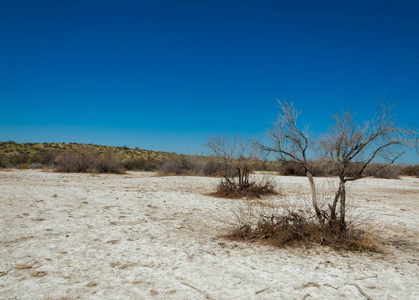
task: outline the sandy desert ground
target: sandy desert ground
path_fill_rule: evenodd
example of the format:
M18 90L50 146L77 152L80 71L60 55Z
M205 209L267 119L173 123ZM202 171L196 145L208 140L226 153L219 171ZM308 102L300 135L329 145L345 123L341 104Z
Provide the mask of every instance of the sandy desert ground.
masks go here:
M0 299L367 299L366 294L372 299L419 299L419 179L405 178L398 180L366 179L352 184L350 190L354 205L389 243L384 248L386 254L340 253L324 247L281 249L256 243L234 242L221 238L227 228L224 221L231 217L232 205L239 200L220 199L208 196L218 182L217 178L187 177L158 177L155 173L133 172L120 175L61 174L36 170L0 171ZM274 176L287 196L308 193L305 178ZM326 186L331 179L317 178L318 184Z

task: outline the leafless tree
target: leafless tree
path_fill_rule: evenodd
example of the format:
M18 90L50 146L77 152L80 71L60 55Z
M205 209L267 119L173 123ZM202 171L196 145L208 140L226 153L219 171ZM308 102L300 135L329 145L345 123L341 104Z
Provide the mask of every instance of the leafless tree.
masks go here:
M320 143L322 149L327 159L331 161L339 178L339 187L335 194L332 204L329 204L330 215L328 217L330 225L336 227L341 232L346 230L345 211L346 213L346 182L356 180L365 176L365 172L368 165L377 160L383 163L379 169L375 170L376 172L385 167L392 164L410 147L418 147L418 134L416 131L403 129L395 125L394 119L390 114L390 108L386 106L380 106L377 115L369 121L360 124L354 118L353 114L347 111L342 112L333 116L334 122L329 133L325 135ZM339 202L339 214L337 211Z
M262 150L276 153L282 161L295 163L303 167L311 187L312 203L318 220L322 225L327 224L339 232L346 231L346 182L356 180L367 175L367 166L376 161L381 163L379 168L375 168L374 172L378 172L387 166L392 164L410 147L418 148L418 133L413 130L407 130L396 126L394 119L390 114L389 107L380 106L377 114L372 120L359 124L351 113L344 111L333 116L334 123L329 133L324 135L316 142L310 135L307 127L302 129L297 122L301 112L296 109L293 104L284 100L278 101L280 110L276 121L268 133L272 146L259 144ZM308 159L308 152L315 153L314 148L319 148L325 159L326 164L332 164L334 174L338 174L339 186L332 201L328 205L328 211L319 209L312 167Z
M214 194L219 196L236 198L247 197L258 198L264 195L277 194L276 185L274 181L267 175L263 176L254 176L250 177L251 172L255 163L259 161L257 156L257 152L254 143L249 142L237 137L230 140L220 136L209 139L206 146L210 148L215 155L221 160L223 167L222 173L223 177L219 185L217 190Z
M222 162L223 168L222 172L225 181L221 184L227 184L227 188L237 192L238 190L247 188L250 184L249 180L249 176L251 169L250 161L253 159L255 154L252 147L242 139L236 137L231 140L221 136L217 136L209 139L206 145Z
M276 122L272 123L272 128L267 132L272 146L265 145L260 143L259 146L263 151L276 153L283 162L288 163L295 163L303 167L311 187L312 202L317 218L322 225L325 221L324 214L319 208L317 200L317 193L312 170L309 164L308 157L308 151L313 150L313 141L310 136L308 127L301 129L297 123L299 115L302 113L296 109L292 103L282 100L284 101L278 101L279 107L279 111Z

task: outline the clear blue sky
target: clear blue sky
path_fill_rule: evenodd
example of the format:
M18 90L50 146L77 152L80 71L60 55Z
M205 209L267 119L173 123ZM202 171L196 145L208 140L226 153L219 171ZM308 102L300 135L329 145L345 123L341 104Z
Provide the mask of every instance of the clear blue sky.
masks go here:
M352 110L362 118L373 115L378 102L396 103L395 110L401 125L418 128L419 92L419 1L331 1L227 1L158 1L87 1L40 1L0 0L0 140L14 140L18 142L78 142L136 147L193 154L206 153L203 145L208 137L219 133L257 136L263 133L274 119L277 111L276 98L287 98L303 111L302 118L316 131L326 131L331 114L343 108ZM419 159L411 154L408 161L419 163Z

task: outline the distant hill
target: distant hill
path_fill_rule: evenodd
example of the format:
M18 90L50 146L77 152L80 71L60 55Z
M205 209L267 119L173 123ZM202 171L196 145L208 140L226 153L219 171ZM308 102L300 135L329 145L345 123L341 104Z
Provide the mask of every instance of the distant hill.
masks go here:
M17 143L13 141L8 141L6 142L0 142L0 167L18 167L23 164L29 164L50 165L54 164L54 160L61 154L67 152L79 152L81 151L93 154L97 156L104 155L111 155L118 158L122 161L135 161L140 159L148 161L164 161L174 156L178 155L174 153L148 150L136 148L130 148L126 146L119 147L76 143Z

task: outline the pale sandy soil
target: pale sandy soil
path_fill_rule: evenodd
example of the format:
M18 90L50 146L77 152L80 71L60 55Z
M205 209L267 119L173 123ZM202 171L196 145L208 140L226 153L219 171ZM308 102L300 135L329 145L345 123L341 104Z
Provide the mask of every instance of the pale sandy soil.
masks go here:
M419 179L407 178L392 180L367 179L352 184L350 189L355 209L386 238L391 242L385 248L386 254L368 254L338 253L327 248L295 249L282 249L250 243L228 241L220 237L227 232L224 220L230 216L233 201L206 196L219 181L214 178L188 177L156 177L154 173L134 172L124 175L102 175L45 173L38 170L14 170L0 173L0 299L304 299L366 299L358 287L373 299L419 299ZM290 197L307 193L306 178L276 176L280 186ZM330 179L319 178L318 184L327 188Z

